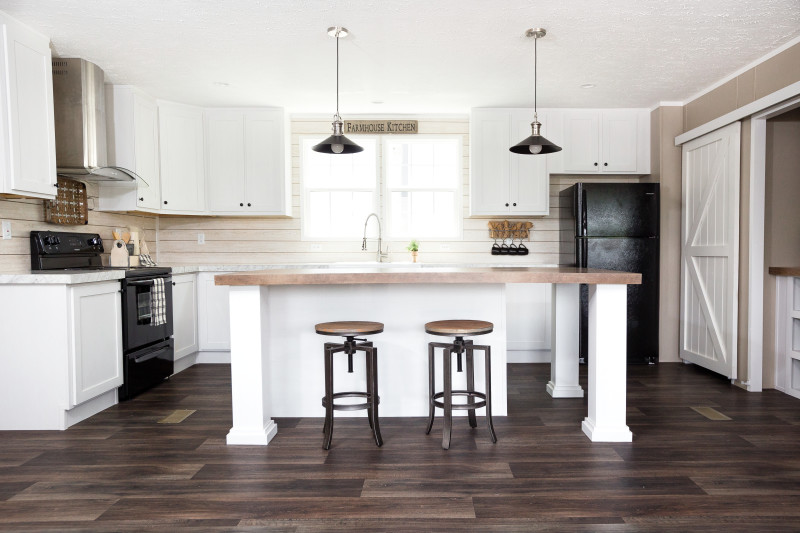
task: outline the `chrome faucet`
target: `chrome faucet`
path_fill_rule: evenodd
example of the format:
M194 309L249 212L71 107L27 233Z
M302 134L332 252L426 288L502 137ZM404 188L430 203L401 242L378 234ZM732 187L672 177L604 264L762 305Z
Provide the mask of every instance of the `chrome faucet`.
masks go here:
M382 233L381 224L379 216L375 213L370 213L367 217L365 221L364 228L364 233L362 241L362 250L365 251L367 250L367 226L368 222L371 217L375 217L378 224L378 245L376 255L376 262L383 262L383 259L388 257L388 246L387 249L387 253L382 252Z

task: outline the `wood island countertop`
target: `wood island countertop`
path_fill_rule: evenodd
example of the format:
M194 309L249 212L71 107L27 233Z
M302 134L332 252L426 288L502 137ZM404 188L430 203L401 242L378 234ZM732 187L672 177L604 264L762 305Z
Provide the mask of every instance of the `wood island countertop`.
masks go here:
M770 275L781 276L800 276L800 267L769 267L768 271Z
M360 284L423 284L427 283L448 284L547 283L620 284L641 284L641 274L608 270L560 266L556 267L426 267L420 268L385 268L377 267L276 269L222 274L215 276L215 285L244 286L271 285L337 285Z

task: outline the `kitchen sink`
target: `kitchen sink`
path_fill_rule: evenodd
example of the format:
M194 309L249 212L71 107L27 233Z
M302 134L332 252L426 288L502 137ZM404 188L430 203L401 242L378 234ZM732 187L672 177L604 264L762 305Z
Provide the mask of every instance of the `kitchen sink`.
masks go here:
M368 268L380 268L384 269L397 268L419 268L423 265L421 263L405 262L388 262L366 261L349 261L345 262L336 262L330 263L330 268L355 268L359 267Z

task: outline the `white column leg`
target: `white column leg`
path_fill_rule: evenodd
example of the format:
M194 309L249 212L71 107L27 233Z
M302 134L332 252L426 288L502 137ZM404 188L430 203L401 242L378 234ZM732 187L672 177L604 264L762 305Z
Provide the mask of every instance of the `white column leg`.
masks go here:
M270 383L268 344L268 288L259 286L230 286L231 373L233 426L227 436L227 445L267 445L277 432L277 426L271 418L269 389Z
M626 379L627 285L589 285L588 390L588 415L582 423L583 432L594 442L632 442L632 434L626 424Z
M579 383L579 284L552 284L551 313L552 320L551 329L551 378L546 387L547 392L554 398L562 398L571 397L582 398L585 394Z

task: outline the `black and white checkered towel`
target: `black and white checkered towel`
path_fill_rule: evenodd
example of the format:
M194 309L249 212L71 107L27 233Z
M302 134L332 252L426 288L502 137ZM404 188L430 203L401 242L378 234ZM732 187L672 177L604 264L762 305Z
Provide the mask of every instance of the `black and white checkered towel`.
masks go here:
M164 282L164 278L155 278L153 281L153 285L151 288L151 326L159 326L166 323L166 304Z

